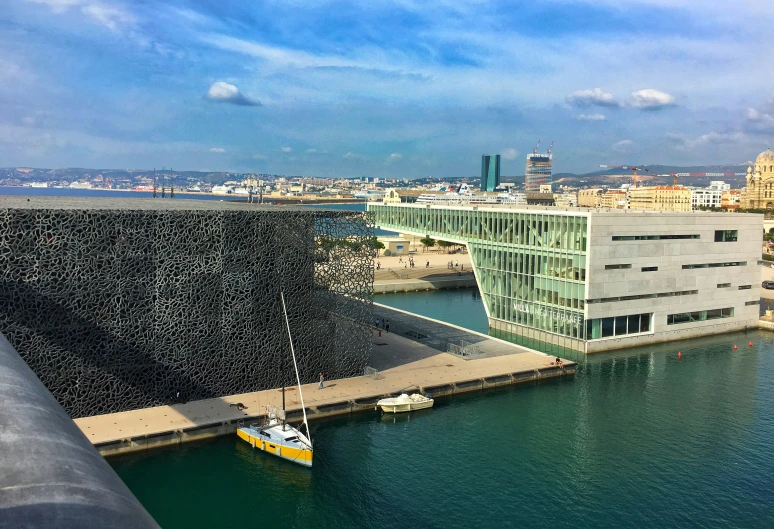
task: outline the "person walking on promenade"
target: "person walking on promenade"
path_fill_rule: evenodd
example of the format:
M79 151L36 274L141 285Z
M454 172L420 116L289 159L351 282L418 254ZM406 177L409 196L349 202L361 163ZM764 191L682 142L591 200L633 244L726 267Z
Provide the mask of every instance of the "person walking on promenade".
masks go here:
M324 390L324 378L322 373L320 373L320 379L318 389L322 390L323 388Z
M378 328L380 324L380 319L378 318L376 318L375 323L376 323L376 327Z
M429 268L430 264L428 259L426 262L426 268Z
M388 334L389 332L389 320L385 320L385 330Z

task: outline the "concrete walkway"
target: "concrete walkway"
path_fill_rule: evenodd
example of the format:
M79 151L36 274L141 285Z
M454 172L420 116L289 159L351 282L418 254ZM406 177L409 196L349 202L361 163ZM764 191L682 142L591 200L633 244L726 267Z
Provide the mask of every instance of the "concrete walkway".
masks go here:
M372 362L380 371L373 377L363 376L326 382L322 391L316 383L303 385L304 402L311 419L366 409L373 410L375 399L411 388L423 391L432 387L434 394L447 394L509 383L524 382L541 378L574 374L574 363L567 361L564 371L551 365L552 357L495 339L487 340L478 335L478 345L484 353L478 358L468 359L442 352L421 340L410 339L393 332L387 333L374 330ZM281 390L273 389L218 398L77 419L76 423L90 440L106 455L138 450L231 433L235 430L239 421L260 420L266 405L282 406ZM286 404L289 418L300 417L301 404L295 388L287 388ZM441 331L444 325L430 320L416 323L413 328ZM459 330L447 330L448 336L462 336ZM436 337L429 341L438 346L443 340ZM404 326L412 318L407 314L403 314ZM241 410L231 404L242 403L247 409ZM394 322L398 322L399 317L390 312Z

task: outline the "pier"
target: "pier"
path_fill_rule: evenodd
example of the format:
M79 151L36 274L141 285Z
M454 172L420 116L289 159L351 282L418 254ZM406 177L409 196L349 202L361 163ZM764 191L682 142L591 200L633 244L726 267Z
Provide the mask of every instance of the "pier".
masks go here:
M515 384L539 381L574 375L576 364L566 359L563 369L553 365L554 357L501 340L441 322L375 304L374 315L382 319L386 316L390 322L390 331L373 329L371 365L363 376L327 381L321 391L316 383L303 385L304 399L309 420L366 411L373 413L376 401L387 396L416 391L430 394L435 398ZM233 433L239 425L262 421L266 405L281 406L281 388L262 391L75 419L76 423L87 437L104 456L108 456L183 443ZM301 419L301 404L295 386L285 389L288 420Z

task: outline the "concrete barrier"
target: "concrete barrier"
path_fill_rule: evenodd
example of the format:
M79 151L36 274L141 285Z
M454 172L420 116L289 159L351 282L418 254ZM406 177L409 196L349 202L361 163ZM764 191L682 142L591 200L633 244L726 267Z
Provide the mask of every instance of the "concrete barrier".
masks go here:
M159 528L155 522L109 465L21 358L6 339L0 334L0 452L0 528L31 528L134 529Z

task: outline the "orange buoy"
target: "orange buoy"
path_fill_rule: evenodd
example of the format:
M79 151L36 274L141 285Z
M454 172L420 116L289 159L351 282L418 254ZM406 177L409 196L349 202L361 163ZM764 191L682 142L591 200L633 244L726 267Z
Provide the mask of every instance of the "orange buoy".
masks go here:
M752 341L751 340L748 344L749 347L752 347L753 345Z
M681 358L682 355L681 352L678 352L677 357L680 358Z
M733 350L737 350L737 345L734 345L733 348Z

